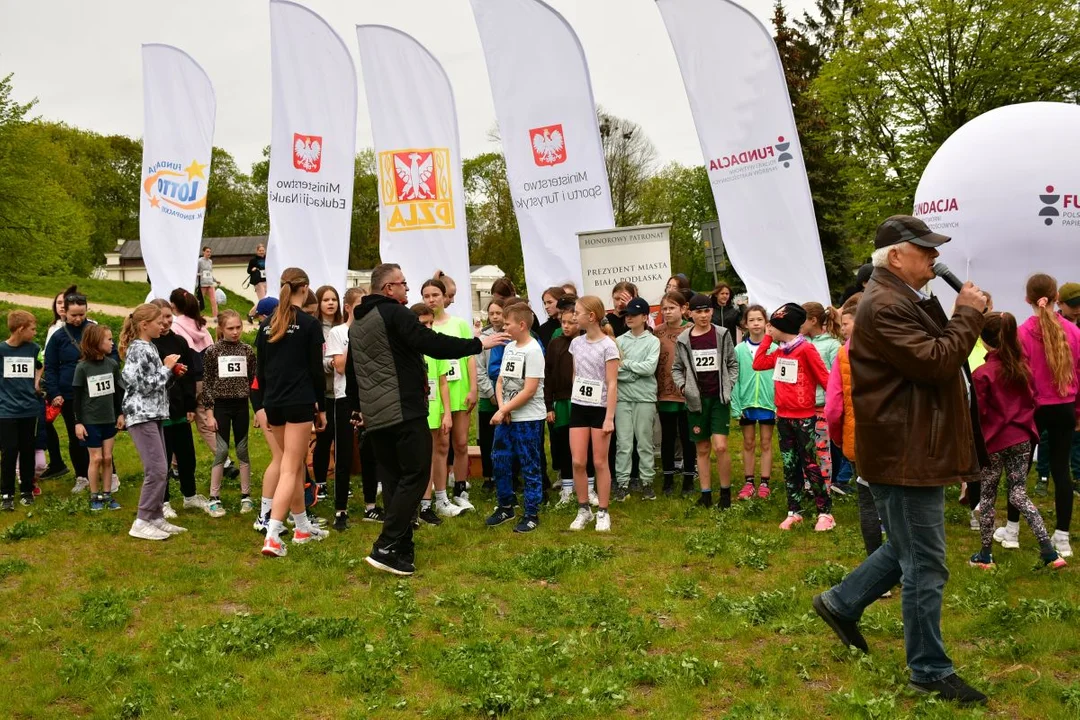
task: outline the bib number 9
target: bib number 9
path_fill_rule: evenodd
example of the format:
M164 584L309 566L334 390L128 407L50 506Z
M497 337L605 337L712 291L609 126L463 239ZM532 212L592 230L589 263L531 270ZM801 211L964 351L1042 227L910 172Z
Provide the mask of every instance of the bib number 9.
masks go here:
M790 358L781 358L777 360L776 371L773 375L776 381L788 384L795 384L798 379L798 360Z

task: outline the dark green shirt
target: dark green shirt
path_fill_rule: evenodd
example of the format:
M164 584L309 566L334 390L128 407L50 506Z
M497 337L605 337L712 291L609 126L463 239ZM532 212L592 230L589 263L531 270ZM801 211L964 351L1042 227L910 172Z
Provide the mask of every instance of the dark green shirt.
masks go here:
M123 394L123 388L119 363L109 357L99 361L81 360L77 365L73 376L72 386L76 394L76 421L84 425L112 425L116 423Z
M34 382L35 369L42 367L37 360L39 347L31 341L14 348L5 341L0 343L0 400L0 418L10 419L32 417L37 417L41 405L35 389Z

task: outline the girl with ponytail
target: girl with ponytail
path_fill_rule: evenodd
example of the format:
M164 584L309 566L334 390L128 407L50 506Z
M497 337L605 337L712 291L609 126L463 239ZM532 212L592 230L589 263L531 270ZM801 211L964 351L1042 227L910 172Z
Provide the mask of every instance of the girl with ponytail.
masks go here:
M1077 422L1078 374L1080 359L1080 328L1062 318L1052 309L1058 297L1057 281L1052 277L1041 273L1030 276L1026 288L1026 299L1035 314L1020 326L1018 334L1020 343L1029 365L1035 405L1034 419L1040 433L1046 433L1051 476L1055 484L1056 529L1051 540L1055 550L1063 557L1070 557L1072 553L1069 541L1073 496L1069 464L1069 456L1073 435Z
M1023 514L1039 543L1043 565L1058 569L1067 565L1052 543L1039 512L1026 495L1026 480L1033 444L1037 440L1035 399L1030 381L1032 376L1021 347L1015 318L1007 313L990 313L980 336L988 351L985 361L972 375L972 383L978 402L980 423L990 462L980 473L980 528L982 547L969 561L972 566L990 568L994 563L991 552L993 543L995 508L999 478L1004 468L1009 502Z
M329 533L314 525L306 513L304 499L304 468L313 422L317 433L326 428L326 415L324 411L325 383L323 368L323 335L319 320L298 310L309 295L310 279L300 268L286 268L281 275L279 303L272 316L259 330L256 340L256 381L260 392L253 396L258 424L268 427L275 441L271 444L272 460L265 476L260 517L267 530L262 555L281 557L286 555L286 547L280 537L289 511L295 524L293 543L300 544L324 539Z

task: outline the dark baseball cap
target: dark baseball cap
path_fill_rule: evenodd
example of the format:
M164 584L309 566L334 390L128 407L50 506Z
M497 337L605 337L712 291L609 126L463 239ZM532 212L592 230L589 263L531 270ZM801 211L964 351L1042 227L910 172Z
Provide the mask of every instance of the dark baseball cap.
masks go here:
M627 305L624 311L626 315L648 315L650 311L650 307L647 301L639 297L634 297Z
M1060 287L1059 292L1059 301L1074 308L1080 306L1080 284L1073 282L1067 282Z
M711 309L712 305L711 297L700 293L696 293L689 300L689 309L692 311L702 309Z
M270 296L262 299L256 304L256 314L263 316L268 316L272 314L278 306L279 302L278 298Z
M927 248L935 248L950 241L950 237L933 232L921 219L905 215L894 215L883 221L877 230L875 240L875 249L879 249L892 246L903 242L907 242Z

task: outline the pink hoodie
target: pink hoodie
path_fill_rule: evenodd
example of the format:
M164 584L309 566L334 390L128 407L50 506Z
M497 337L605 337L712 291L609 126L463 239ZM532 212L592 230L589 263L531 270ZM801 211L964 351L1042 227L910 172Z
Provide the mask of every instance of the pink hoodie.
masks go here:
M185 315L177 314L174 319L172 330L185 339L194 352L200 353L210 346L214 344L213 338L205 328L199 328L195 321Z
M829 437L843 440L843 426L845 409L844 404L843 379L840 372L841 364L838 357L831 370L826 391L825 416L827 421ZM844 348L850 348L850 340L845 343ZM840 447L841 442L833 441Z
M1054 383L1053 376L1047 363L1037 316L1030 317L1019 327L1018 332L1020 342L1032 372L1032 384L1036 406L1070 403L1076 403L1080 377L1080 328L1055 313L1054 315L1063 329L1074 359L1074 380L1068 387L1065 395L1059 394Z

